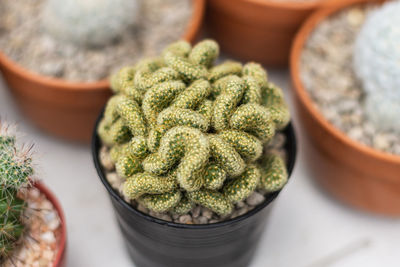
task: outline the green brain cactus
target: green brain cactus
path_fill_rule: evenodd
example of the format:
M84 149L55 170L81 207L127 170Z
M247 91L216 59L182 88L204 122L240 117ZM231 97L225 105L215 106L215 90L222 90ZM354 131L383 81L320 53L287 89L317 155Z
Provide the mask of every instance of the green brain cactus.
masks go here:
M30 182L29 178L33 174L32 161L29 154L29 151L21 151L16 145L16 137L8 133L8 126L2 125L0 120L0 264L11 255L13 251L18 245L25 228L22 221L23 214L27 204L17 196L21 188L28 186Z
M258 188L273 192L281 189L287 181L287 172L283 160L274 155L263 155L263 148L274 136L276 131L283 129L289 123L290 117L281 89L269 82L266 71L259 64L253 63L242 64L234 61L227 61L219 65L213 65L219 53L218 44L211 40L205 40L193 47L185 41L179 41L167 47L159 58L143 60L134 66L123 68L111 78L112 89L116 94L108 101L103 118L98 127L98 133L104 144L110 148L110 155L116 166L117 173L126 180L123 185L123 193L129 199L134 199L155 212L188 213L195 204L205 206L220 215L228 215L236 202L244 200Z

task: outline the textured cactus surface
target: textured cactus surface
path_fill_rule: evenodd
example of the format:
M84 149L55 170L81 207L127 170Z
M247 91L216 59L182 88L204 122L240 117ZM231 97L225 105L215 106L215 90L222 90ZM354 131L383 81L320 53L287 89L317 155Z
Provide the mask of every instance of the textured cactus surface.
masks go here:
M259 64L251 63L243 65L239 62L227 61L219 65L213 65L219 53L218 44L211 40L205 40L193 47L187 42L179 41L168 46L159 58L143 60L135 66L123 68L110 79L115 95L109 100L102 120L99 125L98 132L104 144L110 148L110 155L116 166L117 174L126 179L123 185L123 194L129 199L134 199L155 212L188 213L195 204L204 206L221 215L227 215L232 212L233 204L247 198L257 187L272 192L282 189L287 180L286 168L282 159L274 155L263 155L263 148L274 137L275 131L283 129L289 123L290 117L281 89L268 82L266 71Z
M0 263L9 257L18 244L24 231L24 226L22 222L22 218L26 205L24 201L18 197L18 193L21 188L26 187L29 183L29 177L33 174L32 161L29 154L29 151L23 151L16 147L16 136L8 134L7 126L3 125L0 120Z
M125 31L135 23L135 19L139 11L139 4L137 0L47 0L45 3L42 21L43 28L52 36L62 41L74 43L83 46L92 46L96 47L103 46L118 39Z
M368 117L382 130L395 130L400 134L400 125L399 121L400 115L400 32L399 28L400 22L400 1L390 1L377 10L372 12L367 18L357 38L355 47L353 60L355 73L361 81L366 94L365 110Z

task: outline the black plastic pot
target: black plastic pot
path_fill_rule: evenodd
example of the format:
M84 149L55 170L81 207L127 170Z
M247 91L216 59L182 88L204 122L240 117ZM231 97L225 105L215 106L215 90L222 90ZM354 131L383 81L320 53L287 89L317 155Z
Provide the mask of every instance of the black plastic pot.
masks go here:
M150 216L135 209L122 199L118 193L109 184L105 177L105 173L99 161L98 155L101 143L95 131L92 143L92 150L95 166L102 182L110 195L111 201L128 250L131 257L137 267L238 267L248 266L252 258L263 232L272 207L273 200L278 196L279 192L269 195L264 202L246 214L224 222L205 225L187 225L164 221ZM288 171L290 176L294 167L296 155L296 141L293 127L290 125L283 131L287 138L285 148L288 153Z

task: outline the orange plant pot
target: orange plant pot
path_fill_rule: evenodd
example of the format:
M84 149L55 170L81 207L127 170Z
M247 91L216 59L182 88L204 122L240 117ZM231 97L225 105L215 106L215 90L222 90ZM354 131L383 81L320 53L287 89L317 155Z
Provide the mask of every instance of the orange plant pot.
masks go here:
M17 103L26 117L30 118L38 127L49 133L65 139L89 143L94 124L98 115L105 104L111 93L108 80L102 80L97 82L83 83L69 82L65 80L48 77L34 73L26 69L9 59L5 54L0 51L0 69L7 84L15 98ZM193 42L201 26L203 17L205 10L205 0L193 0L193 14L183 38L183 39Z
M305 19L314 11L318 8L329 5L333 5L343 0L323 0L307 1L303 3L286 1L262 0L208 0L207 4L206 21L206 30L211 37L216 39L220 43L222 50L236 57L246 61L253 60L270 66L283 67L288 65L290 49L295 34Z
M320 185L338 199L359 209L389 216L400 216L400 156L393 155L375 150L353 140L329 123L317 109L305 89L299 74L301 53L309 35L318 24L329 16L353 5L371 3L382 3L382 0L373 1L363 0L348 0L346 4L333 8L321 10L312 15L302 27L297 35L292 49L290 65L292 81L294 86L297 108L306 136L308 162L310 166L314 177Z

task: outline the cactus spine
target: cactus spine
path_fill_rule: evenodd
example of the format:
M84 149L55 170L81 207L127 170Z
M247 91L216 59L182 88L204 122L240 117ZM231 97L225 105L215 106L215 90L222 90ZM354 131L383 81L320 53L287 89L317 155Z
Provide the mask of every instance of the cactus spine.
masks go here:
M0 120L0 263L9 258L14 250L18 245L24 232L25 228L22 221L23 214L26 207L26 203L18 195L21 189L29 185L29 179L33 173L32 162L28 151L23 151L16 146L16 136L8 133L8 125L3 125Z
M234 61L227 61L219 65L213 65L219 53L218 44L211 40L204 40L193 47L187 42L179 41L168 46L159 58L143 60L135 66L123 68L112 77L111 82L115 95L110 99L98 129L98 133L104 144L110 147L110 154L115 163L118 174L126 179L123 186L123 193L129 199L134 199L153 211L160 212L186 213L196 204L204 206L221 215L227 215L232 212L233 204L247 198L257 187L271 192L280 190L288 180L285 164L278 156L263 155L263 147L274 137L275 131L283 129L289 123L290 117L281 89L268 82L267 73L259 64L253 63L242 64ZM270 162L269 157L279 158Z

